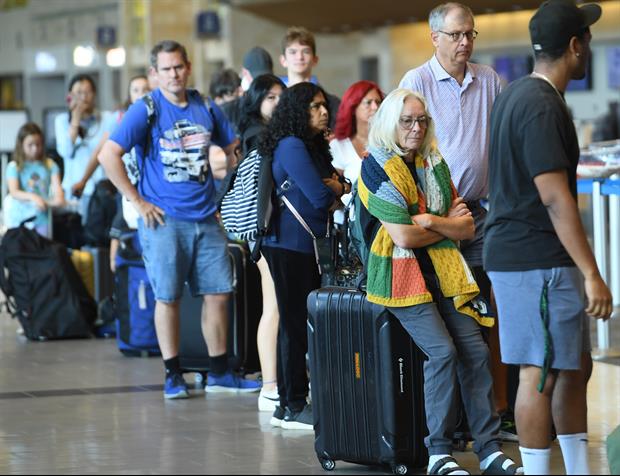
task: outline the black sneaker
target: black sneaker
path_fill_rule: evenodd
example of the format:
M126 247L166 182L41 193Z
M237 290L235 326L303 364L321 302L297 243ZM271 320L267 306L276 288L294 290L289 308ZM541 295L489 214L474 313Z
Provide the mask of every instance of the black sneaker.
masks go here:
M313 414L311 404L306 404L302 410L297 412L292 411L288 406L286 409L285 414L281 426L283 429L306 430L313 430Z
M517 432L516 425L513 412L509 411L505 411L501 416L501 423L499 436L503 441L514 442L519 442Z
M275 427L282 427L282 423L285 415L285 410L279 405L277 405L270 420L270 424Z

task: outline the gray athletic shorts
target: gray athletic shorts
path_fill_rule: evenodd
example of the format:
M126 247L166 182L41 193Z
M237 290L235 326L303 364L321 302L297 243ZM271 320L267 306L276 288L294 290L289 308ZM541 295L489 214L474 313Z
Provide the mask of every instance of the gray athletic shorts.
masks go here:
M548 327L551 344L551 369L579 369L581 365L581 354L590 351L589 318L584 312L585 302L584 296L583 277L577 267L559 267L561 268L508 272L488 272L494 291L498 309L500 342L502 361L507 364L543 366L545 357L545 327L541 310L541 299L545 282L548 290L547 298L548 302L549 323Z

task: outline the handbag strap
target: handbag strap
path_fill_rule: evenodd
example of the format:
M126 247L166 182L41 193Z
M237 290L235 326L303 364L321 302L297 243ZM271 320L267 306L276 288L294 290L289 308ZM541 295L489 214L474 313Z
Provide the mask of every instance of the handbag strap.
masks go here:
M319 275L322 275L323 271L320 263L320 259L319 252L317 244L317 239L309 226L303 218L298 212L288 199L282 194L281 199L287 207L299 222L302 226L311 236L313 241L313 245L316 263L318 268ZM329 222L328 224L328 233L329 231Z
M281 198L284 203L291 212L302 226L311 236L315 240L317 239L309 226L303 218L292 204L286 197L285 195L282 195Z
M316 237L307 223L295 208L290 201L286 198L285 193L292 188L295 184L291 178L287 177L285 181L277 189L277 196L287 207L306 231L310 234L315 242L318 238ZM331 237L330 228L331 220L328 220L326 228L326 232L325 237Z

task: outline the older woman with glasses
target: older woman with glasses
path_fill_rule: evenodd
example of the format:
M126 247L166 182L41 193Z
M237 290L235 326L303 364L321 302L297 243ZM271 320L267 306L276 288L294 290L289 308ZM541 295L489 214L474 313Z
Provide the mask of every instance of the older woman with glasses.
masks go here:
M455 242L474 236L474 223L470 212L456 192L451 180L449 169L435 145L434 127L423 96L405 89L397 89L388 95L373 118L369 138L369 155L363 162L358 184L360 199L371 215L380 221L380 226L370 245L367 288L369 301L384 305L394 314L428 358L424 368L426 413L429 435L425 440L430 455L428 474L469 474L452 457L452 438L455 428L459 385L468 421L475 439L474 446L483 474L518 474L523 471L500 451L500 420L494 408L488 349L481 335L479 324L490 327L494 320L485 314L485 305L477 297L479 289Z

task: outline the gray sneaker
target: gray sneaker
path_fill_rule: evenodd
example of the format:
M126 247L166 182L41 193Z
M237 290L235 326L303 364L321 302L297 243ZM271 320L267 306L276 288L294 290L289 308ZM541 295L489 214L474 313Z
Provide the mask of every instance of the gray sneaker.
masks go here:
M298 412L293 411L287 407L281 426L283 429L304 430L314 430L313 421L313 414L311 404L306 404L302 410Z

